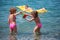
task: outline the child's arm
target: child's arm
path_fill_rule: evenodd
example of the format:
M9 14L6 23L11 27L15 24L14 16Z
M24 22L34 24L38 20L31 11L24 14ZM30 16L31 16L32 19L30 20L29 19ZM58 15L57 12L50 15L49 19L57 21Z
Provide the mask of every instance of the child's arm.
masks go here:
M18 15L22 13L23 12L18 11L20 12L15 13L15 15Z
M33 16L31 15L27 15L33 18L30 19L26 18L25 19L30 22L34 20Z
M23 18L30 22L30 21L34 20L34 17L33 16L28 14L25 12L21 12L21 13L23 16ZM25 18L28 16L32 17L30 18L32 19Z
M33 21L34 18L30 18L32 19L25 19L30 22Z

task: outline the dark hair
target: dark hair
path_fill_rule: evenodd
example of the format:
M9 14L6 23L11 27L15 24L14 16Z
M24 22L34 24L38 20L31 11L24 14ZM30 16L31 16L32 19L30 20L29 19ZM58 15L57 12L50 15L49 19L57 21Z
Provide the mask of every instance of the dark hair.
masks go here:
M31 14L34 15L34 18L38 17L38 12L36 11L32 11Z
M10 13L12 14L16 12L16 9L12 7L11 9L10 7Z
M24 6L28 7L30 6L26 5Z

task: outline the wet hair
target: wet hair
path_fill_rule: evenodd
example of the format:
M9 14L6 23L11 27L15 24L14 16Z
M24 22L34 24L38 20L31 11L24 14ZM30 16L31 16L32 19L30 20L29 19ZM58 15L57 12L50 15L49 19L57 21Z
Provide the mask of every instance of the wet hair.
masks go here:
M25 8L28 8L30 6L26 5L25 4Z
M30 6L26 5L24 6L28 7Z
M36 11L32 11L31 13L34 17L34 18L38 17L38 12Z
M12 14L16 12L16 9L12 7L11 9L10 7L10 14Z

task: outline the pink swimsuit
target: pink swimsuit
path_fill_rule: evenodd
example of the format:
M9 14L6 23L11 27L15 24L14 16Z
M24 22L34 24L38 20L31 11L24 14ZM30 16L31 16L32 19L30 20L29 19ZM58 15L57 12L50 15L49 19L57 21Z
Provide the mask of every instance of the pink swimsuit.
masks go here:
M13 30L16 26L16 24L12 23L10 23L10 29Z
M9 26L12 31L16 26L16 23L12 23L14 22L11 20L9 20ZM16 19L15 15L13 15L13 18ZM14 21L15 21L15 20L14 19Z
M40 28L42 27L42 24L40 23L36 25Z

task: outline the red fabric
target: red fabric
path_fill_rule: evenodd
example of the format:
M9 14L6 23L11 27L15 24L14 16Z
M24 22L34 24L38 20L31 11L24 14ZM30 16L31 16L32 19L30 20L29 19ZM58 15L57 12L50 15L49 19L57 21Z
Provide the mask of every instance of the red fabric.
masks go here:
M26 18L28 15L25 14L23 17L24 18Z

